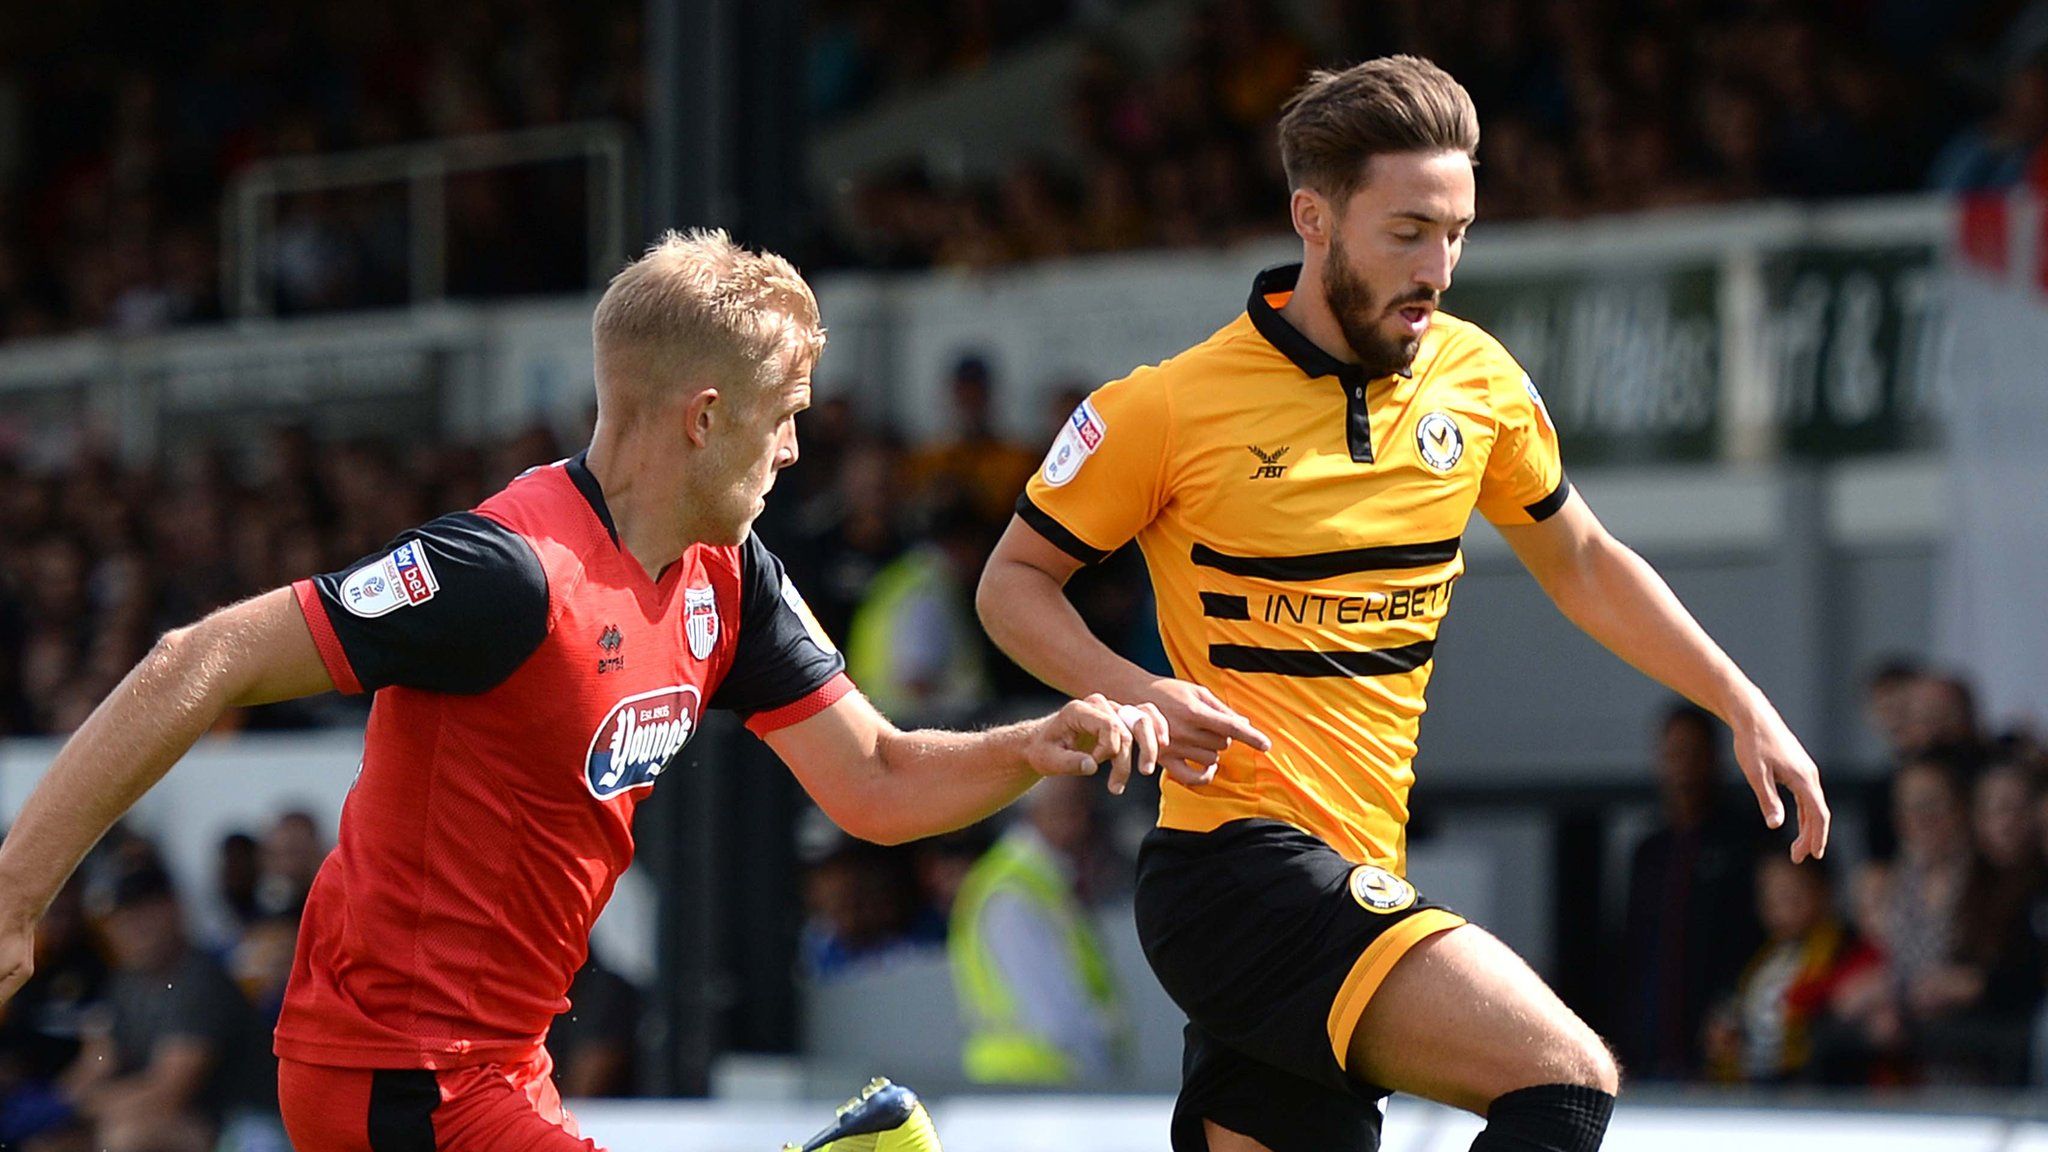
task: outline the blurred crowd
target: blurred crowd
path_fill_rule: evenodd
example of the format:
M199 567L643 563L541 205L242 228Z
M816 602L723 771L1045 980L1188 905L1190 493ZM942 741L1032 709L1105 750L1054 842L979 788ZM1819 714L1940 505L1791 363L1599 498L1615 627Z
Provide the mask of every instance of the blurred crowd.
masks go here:
M825 0L810 7L807 79L813 113L824 126L892 94L932 87L1059 33L1087 42L1050 106L1071 144L1057 156L1018 156L994 181L961 180L936 158L877 173L853 186L799 255L808 266L975 267L1089 252L1212 244L1285 229L1284 192L1271 130L1276 112L1310 68L1401 50L1438 60L1471 89L1483 116L1481 203L1486 219L1561 217L1747 198L2048 186L2048 0L1657 0L1394 0L1381 4L1213 0L1193 5L1163 60L1116 37L1131 0ZM308 0L129 11L97 0L15 12L0 43L0 340L87 329L142 332L221 316L222 190L249 162L584 120L645 124L642 4L475 0L424 8L380 0L340 7ZM586 178L578 161L453 177L447 184L447 291L467 298L578 290L588 277ZM268 305L281 314L394 305L410 298L408 190L394 184L280 197L261 275Z
M1871 1086L2012 1086L2048 1083L2048 826L2048 750L2027 730L1988 735L1979 723L1969 683L1954 675L1900 659L1877 670L1868 683L1868 720L1885 741L1888 769L1866 796L1838 796L1837 813L1862 809L1865 835L1839 835L1828 859L1792 865L1784 838L1760 830L1754 801L1722 766L1725 731L1690 705L1673 708L1658 733L1661 823L1634 851L1606 1022L1626 1067L1639 1079Z
M250 162L589 119L642 120L641 3L615 1L571 6L540 0L463 0L429 7L379 0L341 5L305 0L258 4L213 0L169 6L88 2L11 7L0 43L0 341L90 327L136 333L220 316L221 199L228 180ZM452 180L448 188L450 290L467 296L573 290L583 285L581 172L542 167ZM396 186L286 197L278 205L270 276L280 312L364 307L403 301L407 286L406 191Z
M470 507L525 468L562 455L552 433L538 428L491 446L319 442L302 428L287 428L247 453L218 449L175 454L158 467L126 467L102 444L88 435L59 467L30 459L29 446L0 436L0 594L0 736L69 732L114 685L163 630L193 621L212 609L302 576L333 570L375 550L399 530L442 513ZM331 698L231 715L226 724L279 728L361 717L359 707Z
M1444 66L1470 90L1481 113L1480 202L1482 219L1557 218L1763 197L1824 197L1940 188L1961 191L2048 183L2048 6L2031 0L1972 0L1944 5L1897 0L1396 0L1386 3L1281 4L1278 0L1213 0L1195 7L1178 48L1156 67L1105 28L1090 40L1060 102L1079 163L1027 156L989 183L942 178L918 162L879 175L849 193L839 247L847 257L882 266L978 266L1117 249L1215 244L1285 230L1285 188L1272 131L1280 106L1311 69L1394 52L1420 53Z

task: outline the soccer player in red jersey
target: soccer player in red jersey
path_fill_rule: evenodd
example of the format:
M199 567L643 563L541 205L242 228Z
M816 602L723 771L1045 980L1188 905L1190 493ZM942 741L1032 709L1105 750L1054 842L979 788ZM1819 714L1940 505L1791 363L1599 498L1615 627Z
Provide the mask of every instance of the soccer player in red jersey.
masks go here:
M1012 802L1042 774L1087 774L1107 759L1113 788L1156 761L1165 721L1091 697L1038 720L973 734L896 730L850 684L841 658L751 527L779 470L797 459L795 426L824 337L812 291L784 259L742 250L719 232L670 235L612 281L593 320L599 420L586 453L529 471L473 510L437 518L349 568L259 595L166 635L63 747L0 850L0 1004L29 976L34 923L86 851L228 708L339 690L374 693L360 773L342 812L339 839L309 894L276 1042L284 1123L298 1152L588 1149L551 1084L544 1036L586 954L589 929L632 856L631 814L712 706L734 711L788 763L820 808L855 836L892 843L964 826Z

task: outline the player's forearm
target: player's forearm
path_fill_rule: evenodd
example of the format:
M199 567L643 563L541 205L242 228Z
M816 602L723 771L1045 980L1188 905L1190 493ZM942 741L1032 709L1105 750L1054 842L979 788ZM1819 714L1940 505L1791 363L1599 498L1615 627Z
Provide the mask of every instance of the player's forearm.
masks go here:
M1063 586L1050 575L1027 564L998 560L991 561L977 589L976 607L983 626L995 643L1018 665L1060 693L1076 697L1098 692L1118 700L1140 700L1156 676L1118 655L1093 634L1065 594Z
M0 850L0 915L38 917L91 846L161 777L219 717L230 701L234 684L226 675L219 646L193 628L167 634L67 741L24 806Z
M1702 628L1655 569L1624 544L1609 536L1587 548L1581 562L1568 574L1551 582L1546 589L1567 617L1589 635L1637 669L1737 727L1758 708L1769 708L1760 691Z
M1033 734L1047 722L1040 718L979 732L959 732L939 730L885 731L879 736L859 827L848 829L865 839L888 845L950 832L987 818L1022 796L1039 778L1025 753Z

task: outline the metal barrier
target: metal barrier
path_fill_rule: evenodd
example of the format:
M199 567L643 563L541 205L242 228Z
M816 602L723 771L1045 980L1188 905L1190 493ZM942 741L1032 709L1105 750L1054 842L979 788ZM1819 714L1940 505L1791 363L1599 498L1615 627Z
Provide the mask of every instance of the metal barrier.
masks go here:
M402 184L408 189L410 300L417 305L445 297L447 265L447 179L452 175L574 159L587 161L588 205L586 228L590 283L602 283L621 262L626 215L626 160L629 136L622 126L607 122L586 122L340 153L271 159L257 162L235 177L222 203L222 279L224 300L237 316L267 316L274 310L271 289L264 276L281 196Z

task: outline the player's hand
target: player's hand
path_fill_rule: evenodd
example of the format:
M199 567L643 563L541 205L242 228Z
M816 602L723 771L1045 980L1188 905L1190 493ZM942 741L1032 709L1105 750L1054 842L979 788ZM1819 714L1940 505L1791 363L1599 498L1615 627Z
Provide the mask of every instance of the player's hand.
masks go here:
M1098 694L1071 702L1041 723L1027 751L1027 759L1040 775L1093 775L1104 762L1110 766L1109 791L1119 794L1124 791L1133 768L1148 776L1155 770L1167 730L1165 721L1156 708L1144 705L1121 706Z
M4 1007L32 974L33 966L36 922L34 918L22 916L7 916L0 919L0 1015L4 1015Z
M1768 701L1759 700L1747 716L1737 717L1734 726L1736 755L1743 774L1754 791L1767 825L1775 830L1783 825L1786 813L1779 792L1780 786L1791 791L1797 811L1797 835L1789 851L1793 863L1825 855L1831 819L1814 761Z
M1161 678L1148 685L1143 699L1158 709L1171 734L1160 754L1170 776L1186 785L1203 785L1213 779L1220 754L1234 741L1242 742L1259 751L1269 751L1272 743L1248 719L1231 709L1205 687L1177 679Z

